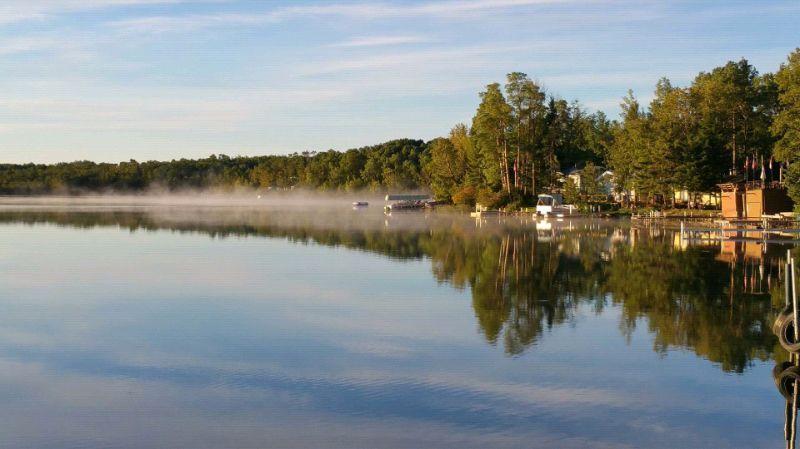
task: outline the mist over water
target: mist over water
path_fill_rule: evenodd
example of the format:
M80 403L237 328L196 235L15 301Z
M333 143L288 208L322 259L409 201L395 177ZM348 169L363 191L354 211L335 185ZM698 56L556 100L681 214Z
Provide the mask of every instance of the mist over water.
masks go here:
M673 231L611 220L534 221L529 216L476 221L457 213L383 213L380 197L366 209L353 210L350 199L297 196L273 199L200 196L127 197L0 199L0 362L4 367L0 389L9 398L1 429L12 447L709 447L771 447L783 444L783 398L773 385L772 368L787 358L769 327L783 304L780 262L788 247L749 242L732 245L682 243Z
M151 206L238 207L337 207L357 201L365 201L383 204L385 194L370 192L351 192L353 193L307 191L302 189L281 191L273 191L241 188L232 192L216 190L183 190L176 192L169 192L153 189L141 194L94 194L90 193L78 195L8 196L0 196L0 206L24 206L28 207L57 206Z

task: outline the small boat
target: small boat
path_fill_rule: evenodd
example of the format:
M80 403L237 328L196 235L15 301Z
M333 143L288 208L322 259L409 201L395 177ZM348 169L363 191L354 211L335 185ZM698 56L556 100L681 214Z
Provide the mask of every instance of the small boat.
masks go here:
M392 202L384 207L385 212L389 213L392 211L403 211L420 210L434 207L435 206L440 203L432 200L429 195L405 194L390 194L385 197L386 202Z
M385 207L386 211L414 210L418 210L426 208L426 201L398 201Z
M572 205L564 205L560 194L539 194L536 209L536 214L546 217L553 216L562 218L568 215L572 215L576 207Z
M353 207L368 207L369 205L369 203L365 201L357 201L352 203Z

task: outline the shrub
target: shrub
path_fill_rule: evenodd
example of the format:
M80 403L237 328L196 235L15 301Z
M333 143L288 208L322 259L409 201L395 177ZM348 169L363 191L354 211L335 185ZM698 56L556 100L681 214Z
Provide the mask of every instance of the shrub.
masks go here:
M452 200L454 204L463 205L474 206L476 202L477 194L476 188L472 186L465 186L456 191L452 196Z

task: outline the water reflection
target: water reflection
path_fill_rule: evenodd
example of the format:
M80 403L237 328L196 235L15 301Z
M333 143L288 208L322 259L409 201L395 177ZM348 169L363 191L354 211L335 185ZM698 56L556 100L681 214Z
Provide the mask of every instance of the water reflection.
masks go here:
M574 324L577 308L585 306L599 315L610 304L621 308L620 332L629 337L643 323L653 338L653 350L664 355L672 348L685 348L713 362L726 372L742 373L754 361L775 360L781 364L786 358L770 328L782 301L783 275L779 267L786 246L755 241L691 244L681 239L677 231L660 228L637 228L620 221L566 221L535 223L517 219L494 219L475 222L456 215L396 214L392 217L355 211L349 214L322 211L282 213L252 209L151 209L137 210L7 210L0 212L0 223L49 224L85 228L114 226L133 232L163 230L184 233L202 233L217 238L240 237L280 238L301 244L327 245L374 253L397 260L428 260L435 280L469 292L479 330L489 344L502 346L508 355L519 355L535 345L544 333L562 324Z
M783 362L776 364L773 370L773 377L778 390L785 400L784 423L784 435L787 449L794 449L796 445L797 421L798 407L800 407L800 390L798 380L800 380L800 365L795 354L789 354L790 361Z

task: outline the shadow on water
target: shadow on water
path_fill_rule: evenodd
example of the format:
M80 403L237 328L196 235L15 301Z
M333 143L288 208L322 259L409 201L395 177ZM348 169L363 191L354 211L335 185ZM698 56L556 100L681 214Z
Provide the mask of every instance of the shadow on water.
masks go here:
M636 228L626 221L572 221L543 223L514 219L477 222L458 215L436 214L402 214L389 217L371 212L334 213L225 208L146 208L138 210L0 210L0 224L47 224L79 228L116 227L134 232L166 230L181 233L201 233L216 238L278 238L301 244L315 244L368 252L399 260L429 260L433 277L438 281L469 292L479 329L489 344L502 346L508 355L519 355L531 348L544 333L555 326L575 323L578 306L587 305L598 314L611 304L622 309L621 332L628 337L643 324L654 337L653 351L664 354L671 348L685 348L719 365L723 371L741 373L755 361L773 360L780 365L788 360L770 327L783 303L783 273L780 268L787 246L755 241L690 245L680 240L678 232L657 228Z

